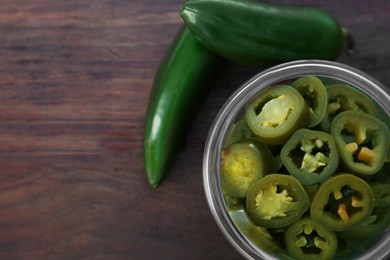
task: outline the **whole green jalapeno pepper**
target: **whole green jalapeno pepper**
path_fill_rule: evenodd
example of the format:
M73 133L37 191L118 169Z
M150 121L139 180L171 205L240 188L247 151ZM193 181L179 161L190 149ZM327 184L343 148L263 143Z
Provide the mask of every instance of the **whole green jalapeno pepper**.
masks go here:
M327 87L328 98L327 105L327 110L322 121L320 123L320 128L325 131L330 130L330 126L334 118L340 113L344 111L362 111L377 117L378 111L376 107L371 98L362 92L351 86L344 84L332 84Z
M187 0L181 10L181 15L191 32L208 48L225 58L248 66L259 67L264 67L293 60L308 59L327 59L334 60L338 56L342 49L344 39L348 37L348 32L340 26L339 22L328 13L318 8L298 7L285 7L266 4L253 1Z
M334 137L340 153L340 156L346 168L351 172L359 175L363 177L370 177L381 169L387 156L389 140L389 136L387 126L382 122L376 118L366 113L359 111L344 111L336 116L333 121L331 127L331 132Z
M308 127L312 127L315 126L322 121L325 115L327 110L328 100L327 90L322 82L318 77L312 76L303 76L292 83L291 86L298 90L305 100L308 105L310 114L309 118Z
M222 63L222 59L204 47L191 33L187 28L183 27L172 42L156 73L147 109L144 130L144 160L146 173L149 184L153 187L159 186L165 177L178 151L182 146L188 129L203 99L208 92L210 82L212 82L217 75Z
M354 175L346 173L340 173L321 184L311 202L310 211L311 218L326 228L333 231L344 231L352 228L363 222L365 220L370 216L374 207L374 194L369 184L362 179Z
M285 235L285 243L288 251L294 259L305 260L312 260L316 259L327 260L332 259L336 253L338 246L338 241L335 232L331 231L314 221L309 217L304 217L293 224L286 230Z
M339 157L336 144L333 137L329 134L325 132L317 131L303 128L296 131L282 148L281 153L281 158L285 167L286 167L289 173L300 181L302 185L309 185L319 183L332 175L338 167Z
M265 176L253 184L248 190L246 198L246 208L249 216L256 225L267 228L275 228L284 227L290 225L299 219L306 211L309 207L309 199L302 185L292 176L274 173Z
M256 137L268 144L279 145L284 144L297 129L307 126L309 115L309 110L307 105L300 93L295 89L287 85L275 85L263 91L253 98L247 105L245 111L245 116L249 126Z
M222 175L222 184L225 192L230 196L236 198L245 198L248 190L251 185L266 174L273 172L275 168L274 158L265 144L255 139L251 139L233 143L222 150L222 165L221 169Z

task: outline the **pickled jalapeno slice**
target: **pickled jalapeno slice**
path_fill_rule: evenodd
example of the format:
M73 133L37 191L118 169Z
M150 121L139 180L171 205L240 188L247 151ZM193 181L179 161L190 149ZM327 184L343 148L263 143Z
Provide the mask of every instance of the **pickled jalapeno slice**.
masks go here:
M308 105L309 109L309 118L308 127L312 127L316 125L321 122L325 115L327 110L328 100L328 96L327 91L324 85L321 80L317 77L313 76L305 76L298 79L291 84L291 86L298 90L298 91L302 96Z
M349 230L340 233L342 236L347 238L351 237L362 238L372 237L378 235L390 226L390 184L371 183L371 187L373 191L375 200L374 203L374 208L370 216L365 220L361 223L355 227Z
M248 214L254 223L259 226L267 228L275 228L284 227L290 225L299 219L306 211L309 207L309 199L303 187L298 180L293 177L288 175L278 174L274 173L274 174L267 175L256 182L249 188L246 199L246 206Z
M333 231L344 231L352 228L366 220L371 214L374 207L374 194L369 184L362 179L352 174L346 173L340 173L321 184L312 200L310 208L310 214L312 219L322 225L326 228Z
M228 212L230 217L233 221L239 230L251 240L254 244L258 246L265 251L269 253L280 251L282 251L282 248L278 241L273 238L272 235L268 232L266 228L260 227L255 225L248 216L243 205L230 208Z
M274 159L267 146L263 143L255 139L250 139L231 144L231 145L223 149L222 154L222 184L226 194L233 198L245 198L249 186L251 185L266 174L274 171L275 164L274 163Z
M320 124L322 130L328 131L334 118L340 113L346 111L361 111L375 116L379 113L375 105L369 97L361 91L357 90L351 86L344 84L333 84L328 86L327 85L328 100L327 111L323 119Z
M281 153L281 158L284 165L290 174L296 178L304 185L309 185L319 183L332 175L338 167L339 157L336 145L333 137L329 133L302 128L296 131L288 141L282 148Z
M285 237L285 243L288 251L294 259L305 260L318 259L325 260L332 259L337 251L338 241L335 232L331 231L314 221L309 217L304 217L293 224L286 230Z
M236 142L241 141L248 139L252 137L252 132L248 125L247 121L245 119L241 119L234 123L231 128L227 136L227 138L224 144L224 148Z
M292 134L298 129L307 126L309 118L309 110L307 105L301 94L295 89L287 85L277 85L269 88L259 94L248 103L245 110L245 116L249 126L257 138L268 144L272 144L279 145L285 143Z
M377 173L382 167L387 156L389 141L389 133L386 125L376 118L363 112L355 111L345 111L336 116L333 121L331 127L331 132L334 138L340 153L340 156L347 169L353 173L363 176L368 176Z

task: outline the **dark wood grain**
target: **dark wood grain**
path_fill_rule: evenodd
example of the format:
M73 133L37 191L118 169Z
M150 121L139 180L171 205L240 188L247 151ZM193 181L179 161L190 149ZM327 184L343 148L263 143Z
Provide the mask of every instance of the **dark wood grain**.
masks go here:
M149 187L144 174L142 146L144 116L155 71L171 40L182 23L178 13L182 0L106 0L88 1L2 0L0 6L0 219L0 259L237 259L242 258L222 235L211 215L204 195L202 179L202 163L203 147L210 126L218 111L227 98L237 87L259 71L228 63L199 111L187 136L187 143L178 156L165 182L156 191ZM353 55L342 54L339 61L357 67L390 87L390 5L388 1L267 1L266 2L301 6L306 5L321 7L333 13L354 35L357 47Z

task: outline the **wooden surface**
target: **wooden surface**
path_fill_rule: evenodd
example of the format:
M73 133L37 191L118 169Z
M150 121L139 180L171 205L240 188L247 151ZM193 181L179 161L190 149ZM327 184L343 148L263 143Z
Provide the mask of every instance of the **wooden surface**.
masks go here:
M202 154L208 130L216 114L228 96L240 85L259 71L228 63L199 111L187 136L187 143L178 156L165 182L156 191L149 187L145 178L142 147L144 114L155 71L172 38L183 22L177 13L183 1L173 0L52 0L2 0L0 4L0 252L0 259L241 259L239 255L224 238L211 215L204 195L202 179ZM353 55L342 54L339 61L361 69L390 87L390 1L365 1L299 1L277 0L267 2L294 5L307 5L321 7L331 12L353 33L357 48Z

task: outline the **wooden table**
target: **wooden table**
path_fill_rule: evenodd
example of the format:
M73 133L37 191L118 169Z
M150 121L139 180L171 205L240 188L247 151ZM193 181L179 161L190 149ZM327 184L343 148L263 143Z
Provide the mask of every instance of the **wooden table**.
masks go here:
M187 136L186 145L179 154L165 182L157 189L150 188L145 177L143 161L143 121L154 74L162 57L182 22L178 12L183 1L173 0L69 0L65 1L25 0L2 0L0 6L0 259L237 259L242 258L222 235L210 213L204 194L202 179L202 164L203 148L210 125L225 100L236 88L259 71L228 63L200 109ZM360 69L390 87L390 5L388 1L308 1L265 1L293 5L309 5L324 8L336 16L354 34L356 49L353 55L342 54L339 61Z

